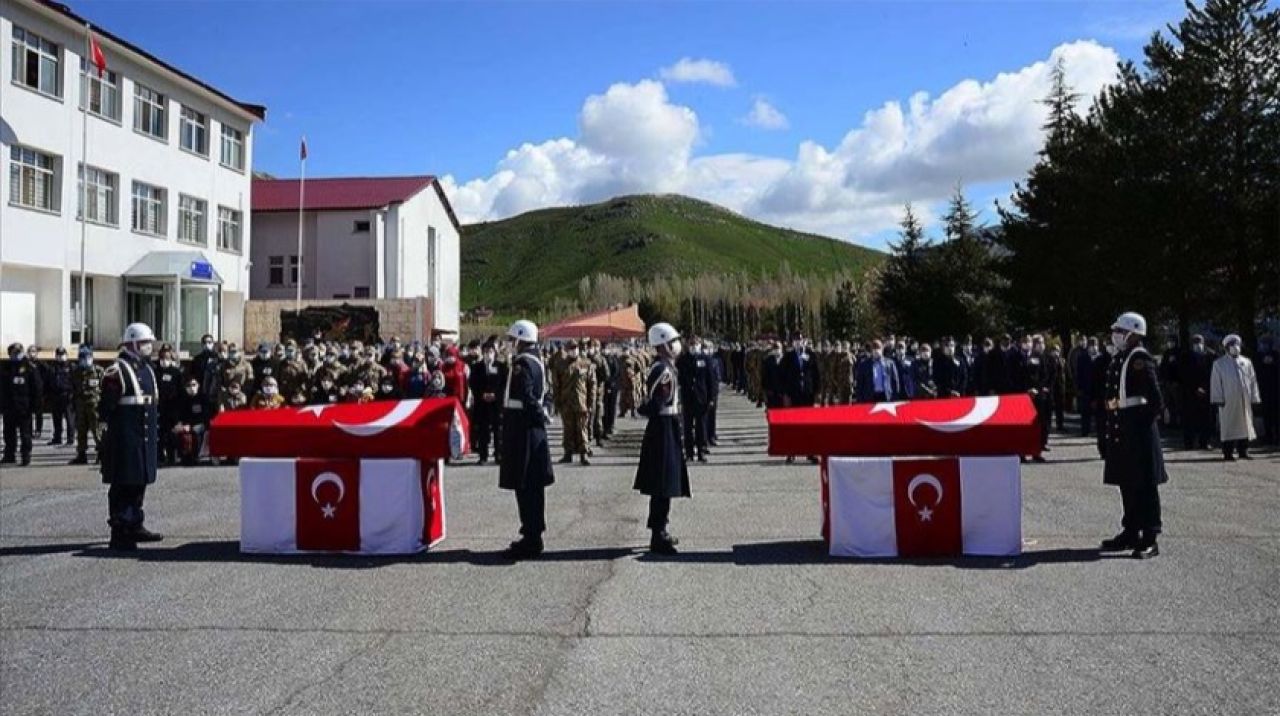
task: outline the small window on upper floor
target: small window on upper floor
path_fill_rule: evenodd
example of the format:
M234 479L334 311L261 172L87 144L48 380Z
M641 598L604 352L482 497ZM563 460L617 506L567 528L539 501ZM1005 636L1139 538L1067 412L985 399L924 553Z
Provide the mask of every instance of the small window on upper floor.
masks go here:
M353 233L367 233L370 231L371 223L367 220L355 220L353 227Z

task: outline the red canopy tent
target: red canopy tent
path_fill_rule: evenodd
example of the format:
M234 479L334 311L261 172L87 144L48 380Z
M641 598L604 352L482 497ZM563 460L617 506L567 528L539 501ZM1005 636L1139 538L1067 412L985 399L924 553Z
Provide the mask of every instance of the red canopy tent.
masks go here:
M540 337L546 340L563 340L589 338L605 341L638 338L646 335L646 328L639 314L637 305L633 304L622 308L610 309L568 318L544 327L540 332Z

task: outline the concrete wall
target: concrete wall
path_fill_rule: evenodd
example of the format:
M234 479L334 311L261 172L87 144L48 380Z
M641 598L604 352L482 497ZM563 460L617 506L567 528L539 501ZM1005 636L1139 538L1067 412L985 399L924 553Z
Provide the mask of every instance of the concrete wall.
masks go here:
M355 286L368 286L373 297L376 285L374 268L377 212L365 210L354 211L304 212L303 299L330 299L336 294L353 295ZM297 288L291 286L269 286L269 256L284 256L287 280L288 257L297 254L298 217L296 212L255 212L252 263L250 274L250 296L256 299L293 299ZM355 221L370 221L370 232L356 233L353 229Z
M434 326L432 322L433 312L430 300L425 298L407 298L402 299L336 300L303 300L301 304L303 308L314 306L338 306L344 303L357 306L372 306L378 311L381 336L385 340L395 335L405 341L416 339L425 340L429 337ZM281 311L292 311L296 304L291 300L254 300L244 302L244 320L242 345L255 346L260 342L275 343L280 339Z

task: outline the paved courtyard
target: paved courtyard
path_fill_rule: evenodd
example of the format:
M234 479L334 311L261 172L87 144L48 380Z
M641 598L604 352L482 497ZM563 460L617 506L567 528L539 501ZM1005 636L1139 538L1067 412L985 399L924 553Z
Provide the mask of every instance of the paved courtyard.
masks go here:
M764 414L730 396L721 410L721 444L709 465L692 468L694 499L675 502L672 523L683 554L661 559L646 556L645 500L630 490L642 423L621 420L621 437L588 468L557 466L558 483L549 492L548 552L541 561L511 564L496 556L514 536L514 498L496 488L496 468L463 464L447 471L448 538L436 551L405 559L247 557L238 553L238 490L234 468L165 469L148 497L149 524L168 538L131 556L106 550L105 489L91 469L65 467L68 451L41 447L32 466L0 472L0 712L6 714L201 713L668 714L1131 714L1280 714L1280 456L1262 452L1254 462L1224 465L1212 452L1170 452L1162 556L1146 563L1097 553L1094 546L1117 527L1118 495L1102 484L1091 441L1056 435L1049 464L1025 467L1022 558L903 562L832 560L819 549L817 469L766 457Z

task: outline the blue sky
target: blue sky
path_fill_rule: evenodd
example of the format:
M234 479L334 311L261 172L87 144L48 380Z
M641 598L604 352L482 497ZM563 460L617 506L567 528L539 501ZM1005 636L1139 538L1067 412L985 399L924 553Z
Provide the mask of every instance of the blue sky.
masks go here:
M239 98L268 105L268 120L256 130L255 167L283 177L297 175L297 138L308 135L308 176L432 173L449 177L446 187L463 217L490 218L547 205L596 200L619 191L677 191L698 195L767 221L879 245L890 230L904 200L912 200L931 220L948 188L961 180L989 221L991 199L1004 195L1033 158L1040 97L1049 62L1062 56L1074 83L1092 91L1108 79L1116 58L1138 58L1148 33L1182 16L1181 3L1154 0L1115 2L809 2L301 2L137 2L116 0L73 3L77 12Z

